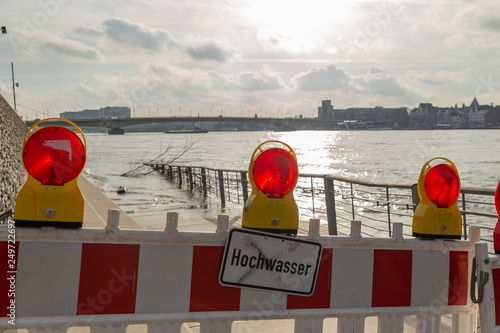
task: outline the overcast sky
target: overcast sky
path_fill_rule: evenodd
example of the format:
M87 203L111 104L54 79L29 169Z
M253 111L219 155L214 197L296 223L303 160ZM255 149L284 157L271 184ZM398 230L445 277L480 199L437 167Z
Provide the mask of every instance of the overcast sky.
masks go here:
M475 95L481 104L500 104L500 1L494 0L427 0L395 1L313 0L301 1L279 0L174 0L170 1L138 0L0 0L0 26L7 26L7 34L0 35L0 93L13 105L10 62L14 62L17 104L20 114L31 119L57 115L61 112L112 106L130 106L134 116L244 115L315 117L322 99L330 99L335 108L360 107L415 107L422 101L442 107L471 102Z

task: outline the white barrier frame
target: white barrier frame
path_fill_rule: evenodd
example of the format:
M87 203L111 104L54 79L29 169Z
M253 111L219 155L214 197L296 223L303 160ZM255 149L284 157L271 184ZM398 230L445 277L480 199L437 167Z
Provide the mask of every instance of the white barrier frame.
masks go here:
M416 332L440 332L441 316L452 315L452 332L477 332L477 307L468 298L467 305L461 306L442 305L417 307L413 306L380 308L344 308L289 310L172 313L168 314L135 314L46 317L16 318L16 328L26 328L30 332L66 332L69 327L88 326L92 332L125 332L128 325L139 324L146 324L149 332L180 332L181 325L186 322L201 322L200 332L231 332L233 321L258 321L270 319L295 319L295 332L322 332L324 320L330 318L337 318L337 332L365 332L365 318L370 317L378 317L377 333L403 332L405 316L416 316ZM119 211L110 210L108 217L108 226L104 229L83 229L73 230L49 228L36 229L28 228L16 228L16 241L109 243L132 244L175 244L224 245L227 237L229 220L227 215L219 215L216 232L179 232L177 228L178 217L177 213L168 213L165 231L137 230L119 230ZM466 241L460 241L405 239L402 234L402 224L394 223L393 238L361 238L361 222L352 220L350 236L321 236L319 232L320 221L316 219L311 219L308 235L296 235L300 238L317 241L327 248L394 249L431 250L451 251L456 250L469 252L469 268L474 256L474 244L480 240L480 227L470 227L470 238ZM8 322L8 318L1 318L0 329L14 328ZM7 227L0 227L0 237L7 239L8 231Z
M500 333L500 325L495 325L495 300L492 270L500 268L500 257L497 256L493 257L488 257L488 244L483 242L475 244L476 258L476 274L478 279L477 283L473 286L475 288L474 292L478 299L481 293L483 298L478 300L479 302L480 326L482 332L493 333ZM484 279L488 279L484 283L484 287L482 287L483 283Z

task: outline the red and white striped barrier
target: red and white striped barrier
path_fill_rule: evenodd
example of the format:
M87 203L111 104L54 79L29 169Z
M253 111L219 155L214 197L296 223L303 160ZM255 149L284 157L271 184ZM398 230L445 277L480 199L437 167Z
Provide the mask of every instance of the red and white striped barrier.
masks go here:
M115 244L52 242L20 242L16 278L16 312L19 317L109 314L188 312L209 311L259 311L258 304L262 304L263 296L277 296L256 290L226 287L219 284L218 277L224 248L220 246L141 244ZM324 248L314 293L311 297L284 295L279 303L279 309L349 308L432 306L436 298L445 297L447 306L467 305L468 293L468 251L442 251L365 249L340 249ZM8 293L5 289L0 294L2 304L6 304ZM9 272L5 265L0 265L1 272ZM2 316L7 316L6 307L2 307ZM5 249L5 241L0 244Z
M423 318L428 311L433 317L447 313L467 315L465 327L474 327L475 319L470 314L475 308L469 298L469 269L474 252L473 241L424 241L396 236L391 239L363 239L358 236L351 237L309 236L324 245L314 293L310 297L258 290L221 286L218 281L226 233L220 230L213 234L183 233L168 227L166 231L98 230L17 230L16 266L12 268L7 260L0 261L0 315L9 321L9 304L15 303L15 318L74 316L139 314L185 314L186 318L195 319L196 313L215 312L235 313L235 317L240 318L246 314L253 318L258 314L272 318L300 310L317 310L323 315L317 321L322 323L322 318L349 314L363 318L363 313L382 313L386 316L396 313L417 314ZM402 321L382 317L378 326L392 325L395 333L402 327ZM0 241L0 258L8 258L8 241ZM339 320L339 327L350 327L354 322ZM11 281L15 281L15 298L7 292L12 289ZM0 235L6 233L1 227Z

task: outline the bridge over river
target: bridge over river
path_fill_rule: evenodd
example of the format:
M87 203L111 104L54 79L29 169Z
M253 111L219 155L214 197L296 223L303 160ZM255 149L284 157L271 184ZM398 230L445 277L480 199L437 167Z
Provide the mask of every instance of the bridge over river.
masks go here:
M206 123L217 123L221 129L234 128L234 124L259 124L264 126L269 129L289 131L298 130L315 130L319 129L326 130L330 130L336 128L339 122L335 121L316 118L270 118L248 117L139 117L135 118L89 119L80 119L70 120L80 127L99 127L113 129L124 129L129 126L159 123L196 123L199 127ZM25 122L29 126L33 125L36 121L30 120Z

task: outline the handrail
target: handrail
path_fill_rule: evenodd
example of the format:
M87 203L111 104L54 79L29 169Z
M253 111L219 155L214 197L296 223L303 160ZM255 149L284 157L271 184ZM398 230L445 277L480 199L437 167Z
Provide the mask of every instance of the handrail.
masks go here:
M298 183L295 190L295 196L301 214L300 219L306 221L311 218L319 218L328 223L323 223L322 228L328 228L328 234L334 235L347 229L338 220L346 221L356 219L364 221L366 227L373 230L372 237L380 236L382 231L391 236L392 232L391 228L394 222L402 222L404 227L404 234L410 237L413 212L419 201L418 194L414 184L406 183L377 182L351 178L330 174L322 174L300 173ZM215 197L220 198L222 207L229 202L243 204L248 197L248 170L220 169L207 167L163 164L148 164L148 165L164 174L171 180L177 180L180 187L185 186L190 191L203 193L203 200ZM498 218L494 206L495 188L462 187L458 205L463 218L463 233L464 239L468 238L467 230L469 225L474 224L479 225L486 230L492 231ZM489 243L492 252L492 233L481 240Z
M413 184L407 183L385 183L369 181L365 181L356 179L353 179L341 176L333 175L330 174L325 176L328 179L339 181L361 185L368 187L381 187L398 188L405 189L409 188Z
M414 184L408 183L401 183L381 182L365 181L336 175L332 174L319 174L303 173L299 173L299 177L315 178L319 178L323 179L325 178L333 180L346 182L369 187L383 187L407 189L407 188L412 186ZM203 169L213 171L217 171L239 173L243 172L247 173L247 170L226 169L222 169L200 166L192 166L168 164L151 163L147 164L149 167L161 165L167 165L173 168L182 168ZM490 195L494 196L495 192L495 188L464 187L460 188L462 193L470 194L485 195Z

